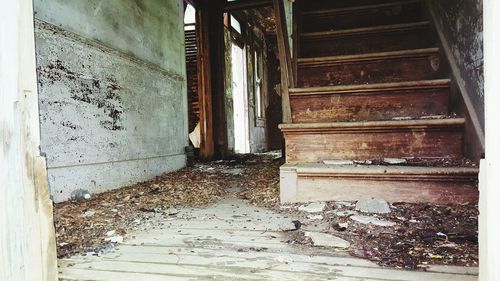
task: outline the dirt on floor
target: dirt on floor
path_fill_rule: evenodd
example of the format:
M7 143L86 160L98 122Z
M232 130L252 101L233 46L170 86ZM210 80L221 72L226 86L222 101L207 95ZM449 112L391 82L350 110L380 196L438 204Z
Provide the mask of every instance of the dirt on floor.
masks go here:
M198 171L193 168L186 168L179 171L162 175L152 180L116 190L92 196L89 200L78 202L67 202L55 204L54 208L58 253L59 257L67 256L80 253L98 253L113 245L113 242L121 240L128 231L148 224L152 217L160 215L166 217L176 215L176 208L192 206L202 206L212 203L225 194L226 183L231 179L231 175L223 173L213 173L209 171Z
M406 203L395 203L390 206L392 212L388 214L367 214L355 210L355 202L328 202L324 211L318 214L324 218L320 222L326 222L328 226L327 233L342 238L351 243L348 251L351 255L372 260L383 266L411 269L425 269L426 265L438 264L467 266L478 266L478 207L476 203L449 206L428 204ZM359 215L374 218L380 221L394 223L394 226L379 226L368 223L361 223L350 218ZM309 224L317 224L318 220L311 220L307 218L311 214L303 213L301 223L303 227ZM312 241L301 234L294 237L298 243L312 245Z
M228 188L237 187L241 189L239 196L255 205L294 215L301 219L294 222L298 229L291 234L292 243L308 246L312 246L310 239L305 239L302 231L309 225L322 224L326 226L324 231L349 241L351 245L348 250L354 256L366 258L385 266L414 269L424 269L427 264L443 264L477 266L478 262L478 211L477 202L461 205L444 206L429 204L394 203L390 205L391 212L387 214L363 214L355 210L355 202L327 202L325 209L316 215L321 215L321 219L311 219L311 214L298 210L299 204L284 207L279 205L279 167L283 162L277 153L257 155L242 155L229 160L195 164L194 166L160 176L152 180L113 191L95 195L91 199L81 202L66 202L55 205L55 218L59 258L80 253L95 254L111 249L115 242L120 242L131 230L144 229L154 224L154 217L173 218L181 207L201 207L215 202L227 193ZM357 214L369 216L396 223L392 226L378 226L355 221L350 217Z
M215 161L206 163L200 162L195 163L193 167L188 167L178 171L164 174L151 180L108 192L94 195L88 200L75 202L69 201L54 205L54 215L56 231L58 257L65 257L77 254L97 254L111 250L115 242L120 242L129 231L157 226L158 218L174 217L180 207L202 207L215 202L225 195L228 188L237 186L245 189L252 198L259 198L266 206L279 206L277 189L279 185L279 167L281 163L280 154L272 153L259 155L239 155L224 161ZM265 188L272 185L274 189Z

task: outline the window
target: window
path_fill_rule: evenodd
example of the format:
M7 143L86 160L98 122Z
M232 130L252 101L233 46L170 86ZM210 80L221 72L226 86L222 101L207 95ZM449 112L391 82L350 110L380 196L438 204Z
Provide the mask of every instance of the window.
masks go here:
M195 29L196 15L196 11L194 7L192 5L188 4L186 8L184 16L184 20L185 30L193 30Z
M264 115L262 91L262 69L263 65L262 60L262 53L259 48L255 48L253 56L254 58L254 84L255 106L255 115L256 119L263 119Z
M240 22L235 18L231 15L230 16L230 24L232 28L240 34L242 34L242 30Z

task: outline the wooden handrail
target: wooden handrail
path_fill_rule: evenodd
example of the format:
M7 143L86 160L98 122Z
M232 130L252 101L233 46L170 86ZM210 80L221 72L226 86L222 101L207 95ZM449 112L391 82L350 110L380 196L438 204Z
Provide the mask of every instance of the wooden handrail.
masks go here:
M295 87L295 82L291 58L291 54L287 27L283 0L273 0L273 4L275 16L277 37L281 75L282 110L283 112L283 123L292 123L289 96L289 87Z

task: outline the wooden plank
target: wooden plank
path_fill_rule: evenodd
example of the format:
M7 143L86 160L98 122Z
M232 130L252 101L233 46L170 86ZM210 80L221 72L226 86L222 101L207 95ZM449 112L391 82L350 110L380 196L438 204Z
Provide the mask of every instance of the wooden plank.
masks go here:
M209 39L210 35L209 24L209 14L206 8L196 9L196 14L197 18L196 23L197 24L196 29L198 32L197 40L198 52L198 94L200 110L200 132L201 136L200 151L200 158L205 159L211 159L214 154L213 132L212 95L212 84L210 50Z
M329 31L315 32L301 33L301 38L314 39L322 39L326 37L336 37L357 35L378 34L386 32L401 31L405 31L424 28L429 28L429 21L423 21L421 22L407 23L386 25L367 27L348 29Z
M351 0L337 0L333 1L317 0L297 0L304 3L303 11L317 11L335 9L351 7L356 6L362 6L379 4L384 3L390 3L395 1L393 0L356 0L355 2Z
M295 179L287 184L282 184L280 188L282 202L301 202L325 200L355 201L367 197L379 197L391 202L431 202L437 204L457 204L477 201L479 194L477 187L478 168L442 167L366 166L347 165L343 166L318 164L286 164L281 167L280 174L284 178L294 177ZM435 272L452 272L449 270L441 269L434 269Z
M270 6L274 5L272 0L239 0L237 1L226 1L225 5L224 6L224 11L232 11L239 10L252 9Z
M301 34L301 46L300 53L301 57L311 57L335 55L357 54L362 53L391 51L408 49L423 48L427 48L432 46L432 40L428 31L429 26L427 21L409 24L401 24L344 30L324 32L304 33Z
M196 278L209 277L213 279L252 280L322 280L325 278L340 278L343 280L378 280L419 281L425 279L431 280L458 281L462 281L477 280L477 276L427 272L415 272L392 269L365 267L359 267L336 265L320 265L313 267L309 265L304 265L315 272L297 272L297 268L294 268L284 262L276 261L263 268L242 267L219 265L213 265L209 266L188 264L169 264L152 261L145 262L110 261L102 260L83 263L75 263L74 265L63 270L61 276L67 278L79 273L81 280L104 280L102 279L94 279L106 272L111 272L115 273L119 276L128 277L124 273L137 275L138 274L149 274L155 276L170 276L180 278L185 277ZM88 274L82 276L83 270L87 270ZM289 268L296 271L286 270ZM108 273L108 277L113 276ZM89 279L84 279L87 275ZM90 277L93 275L97 277Z
M214 155L215 158L225 158L228 152L228 146L225 101L225 87L224 83L225 67L225 54L224 31L224 25L223 10L224 0L211 0L207 2L206 8L209 12L209 36L207 37L210 54L211 77L212 109L213 121L211 125L213 129Z
M393 3L336 9L332 10L314 11L303 15L305 24L301 31L308 32L335 30L364 27L369 26L383 25L414 22L423 19L422 6L420 1L403 1Z
M464 119L458 118L457 119L429 120L389 121L318 123L288 124L279 125L285 135L287 163L313 163L331 159L380 159L386 157L400 158L405 157L418 157L422 158L431 157L457 158L462 156L463 139L462 135Z
M335 271L338 265L355 266L340 259L334 259L324 260L327 262L319 263L298 261L294 260L287 255L283 255L266 256L262 255L254 256L254 254L233 251L227 255L218 255L206 254L198 255L178 253L172 250L168 253L156 253L146 252L142 253L128 252L106 255L101 258L95 259L95 261L116 262L145 263L143 264L152 263L164 265L176 265L174 264L184 265L210 267L239 268L250 269L257 271L265 270L270 268L281 271L292 272L299 274L306 273L326 275ZM81 260L75 259L63 260L60 264L65 266L69 266L76 263L81 264L88 262L85 258ZM373 268L378 268L378 266L369 266Z
M290 56L291 56L287 28L283 3L283 0L273 0L273 4L275 16L277 37L279 53L279 57L281 73L281 83L282 103L283 119L283 123L291 123L291 115L289 97L288 90L289 86L294 87L295 84L293 74L293 69Z
M306 92L307 89L297 89L298 91L290 95L290 100L293 123L317 122L384 120L389 120L395 117L406 117L415 118L427 115L448 115L449 93L449 80L440 80L438 85L434 80L429 81L418 81L421 83L412 83L404 82L400 83L374 84L354 86L327 87L329 91L319 88Z
M356 12L362 10L368 10L384 8L404 5L417 3L421 3L421 0L407 0L405 1L398 1L386 3L379 3L359 6L355 6L339 8L327 9L318 10L306 11L301 14L306 15L311 15L318 16L326 14L330 15L335 14L340 14L351 13Z
M136 281L140 280L155 281L185 281L192 280L192 277L186 276L164 275L160 275L152 273L143 273L125 272L87 269L67 268L63 268L59 273L59 281L73 281L77 280L94 281Z
M350 55L309 58L303 58L298 61L298 76L297 87L310 87L334 85L365 84L410 81L428 80L437 78L440 74L439 52L438 48L430 48L426 49L421 49L397 51Z
M1 168L0 175L0 260L0 280L52 281L57 279L56 238L54 227L53 203L51 199L47 173L46 157L41 155L40 146L40 133L39 94L37 83L33 1L4 1L0 10L0 32L2 42L0 46L0 163Z
M448 126L461 127L465 124L465 118L449 118L447 119L414 120L394 121L381 121L359 122L337 122L311 123L303 124L299 123L295 124L282 124L279 126L281 130L286 132L295 131L301 131L306 132L314 130L322 131L325 130L333 131L356 130L363 130L363 129L384 131L386 130L410 128L413 129L424 129L433 127L440 128L444 128Z
M339 253L330 251L330 256L317 254L315 255L304 254L304 252L299 251L283 253L285 252L256 251L252 252L251 256L246 252L240 252L228 249L213 249L198 247L187 247L169 248L153 246L137 246L119 245L119 253L114 253L106 254L103 258L112 258L124 254L159 254L170 255L174 253L186 259L192 256L205 257L231 257L237 259L242 258L256 260L277 260L285 256L290 263L295 262L305 263L326 264L344 265L368 267L380 267L375 263L366 259L355 258L343 253ZM457 271L467 273L468 268L457 267ZM445 272L450 273L450 270L441 271L441 268L436 268L433 272ZM196 229L191 230L196 232Z
M324 270L322 272L323 267L318 266L315 273L304 272L299 274L295 272L277 269L272 266L268 268L260 269L256 270L252 268L238 267L230 267L221 265L205 266L186 264L166 264L151 262L146 263L119 261L95 261L97 262L78 263L65 271L70 272L75 269L91 269L94 271L108 271L133 273L152 274L168 276L174 276L196 278L206 278L226 280L261 280L264 278L270 280L300 280L309 279L316 280L330 276L343 276Z

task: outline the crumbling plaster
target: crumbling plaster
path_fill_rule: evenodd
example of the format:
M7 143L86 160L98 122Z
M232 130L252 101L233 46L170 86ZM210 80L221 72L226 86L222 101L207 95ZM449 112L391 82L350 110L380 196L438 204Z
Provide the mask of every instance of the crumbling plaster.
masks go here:
M35 0L36 19L35 24L38 80L40 97L41 139L41 149L47 158L49 181L53 198L57 202L68 199L72 191L79 189L100 192L145 180L165 172L181 168L185 165L184 148L187 144L187 101L185 75L183 12L182 1L116 1L87 1Z

